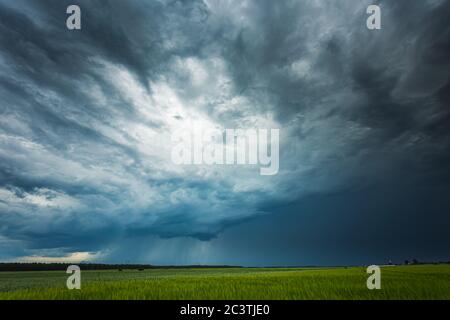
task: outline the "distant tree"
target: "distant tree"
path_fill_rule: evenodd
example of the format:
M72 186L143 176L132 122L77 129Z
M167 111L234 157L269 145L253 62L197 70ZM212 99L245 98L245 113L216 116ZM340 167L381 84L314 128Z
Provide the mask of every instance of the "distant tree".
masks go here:
M409 265L409 261L407 260L405 260L404 263L405 265Z
M419 264L419 261L417 259L413 259L412 261L414 265Z

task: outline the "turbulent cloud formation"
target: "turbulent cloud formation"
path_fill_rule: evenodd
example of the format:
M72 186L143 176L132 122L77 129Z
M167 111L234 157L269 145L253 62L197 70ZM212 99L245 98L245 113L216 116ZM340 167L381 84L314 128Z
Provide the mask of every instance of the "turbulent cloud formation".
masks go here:
M371 31L366 28L366 8L374 1L235 1L215 0L193 1L62 1L0 0L0 259L30 256L77 257L94 256L119 250L140 237L211 240L229 227L259 216L279 214L281 204L295 204L310 196L320 196L384 186L446 185L450 177L450 131L449 127L450 81L450 2L445 0L409 1L375 1L382 7L382 30ZM192 123L221 128L280 128L280 170L277 176L261 177L256 166L177 166L170 161L171 133ZM66 7L77 3L82 9L82 31L68 31L65 25ZM148 247L140 245L136 250L147 251Z

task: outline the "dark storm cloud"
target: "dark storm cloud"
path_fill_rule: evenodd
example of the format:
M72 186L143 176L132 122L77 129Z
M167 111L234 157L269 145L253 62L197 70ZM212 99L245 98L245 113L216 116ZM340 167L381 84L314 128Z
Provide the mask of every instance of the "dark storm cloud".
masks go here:
M448 116L448 101L444 98L448 87L450 58L448 53L450 28L446 22L450 6L446 1L436 2L433 8L429 2L382 1L383 19L383 30L377 34L363 27L365 6L358 6L357 15L348 17L348 7L354 7L351 2L324 4L312 10L310 2L280 2L266 1L251 6L251 21L255 24L254 28L244 29L232 44L230 57L235 83L244 90L250 91L253 87L256 95L269 92L272 106L283 124L294 116L313 108L321 108L325 110L324 118L337 114L346 120L353 121L374 131L378 147L406 134L410 137L424 135L438 143L447 143L448 134L442 131ZM291 79L285 67L302 59L308 59L308 78ZM323 28L323 16L329 19L329 28ZM330 29L328 33L322 33L324 29ZM349 100L348 91L352 96Z
M281 204L291 203L300 210L303 197L361 192L373 186L420 184L447 184L450 171L449 120L450 28L448 22L450 7L449 1L377 1L382 9L382 30L370 31L365 26L369 1L83 1L0 1L0 234L0 259L50 252L54 255L75 252L108 252L112 260L146 237L213 239L233 225L264 215L276 217ZM170 164L170 132L191 118L200 118L224 127L281 127L281 171L276 177L264 179L245 169L180 169ZM66 9L69 4L78 4L82 9L82 31L68 31L65 27ZM222 245L220 237L209 242ZM396 213L392 203L392 211L379 219ZM192 247L204 247L190 240ZM151 259L162 251L154 250ZM182 246L177 239L174 246Z

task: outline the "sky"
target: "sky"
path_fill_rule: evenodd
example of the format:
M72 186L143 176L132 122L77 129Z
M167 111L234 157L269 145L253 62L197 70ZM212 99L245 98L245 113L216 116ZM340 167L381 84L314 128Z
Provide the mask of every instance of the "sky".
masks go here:
M209 0L197 1L89 0L0 0L0 261L74 261L164 264L225 264L251 266L342 265L400 262L414 258L423 261L450 260L450 1L440 0L347 0L335 1ZM262 176L256 166L178 165L171 161L172 133L192 123L217 128L275 128L280 130L280 166L277 175ZM81 30L66 29L66 8L74 3L81 8ZM381 30L368 30L366 8L373 3L381 7Z

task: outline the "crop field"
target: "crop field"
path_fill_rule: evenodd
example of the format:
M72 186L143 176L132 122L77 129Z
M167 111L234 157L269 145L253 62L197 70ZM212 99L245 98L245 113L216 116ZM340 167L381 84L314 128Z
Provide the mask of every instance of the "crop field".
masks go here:
M345 268L271 268L193 269L149 269L141 271L135 270L81 271L81 290L68 290L66 286L67 274L63 271L16 272L0 272L0 299L155 299L159 300L176 299L202 300L215 299L228 300L251 299L292 299L296 300L307 299L420 299L450 299L450 265L420 265L416 266L397 266L381 267L381 290L368 290L366 284L368 275L363 267Z

